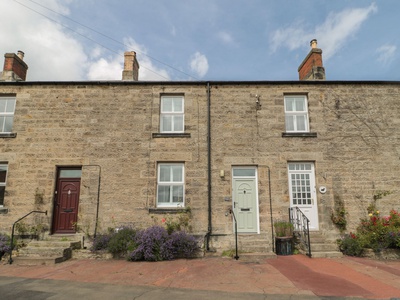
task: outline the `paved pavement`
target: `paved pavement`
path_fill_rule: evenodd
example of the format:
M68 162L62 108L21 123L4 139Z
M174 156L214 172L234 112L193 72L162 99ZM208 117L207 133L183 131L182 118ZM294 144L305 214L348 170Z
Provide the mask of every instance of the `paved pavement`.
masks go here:
M129 262L121 260L101 260L89 259L73 260L51 266L24 266L0 264L0 299L69 299L73 298L88 299L172 299L176 300L185 299L311 299L393 299L400 300L400 261L380 261L363 258L353 258L347 257L330 259L322 258L311 258L301 255L279 256L275 259L268 259L255 263L225 258L208 258L162 262Z

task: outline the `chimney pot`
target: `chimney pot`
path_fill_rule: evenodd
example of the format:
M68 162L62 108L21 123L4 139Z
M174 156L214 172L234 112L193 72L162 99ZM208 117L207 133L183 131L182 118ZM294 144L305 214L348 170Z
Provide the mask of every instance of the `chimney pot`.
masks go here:
M312 49L318 48L317 47L318 43L317 45L317 39L313 39L312 41L311 39L310 45Z
M24 57L24 52L20 50L18 50L17 55L22 61Z

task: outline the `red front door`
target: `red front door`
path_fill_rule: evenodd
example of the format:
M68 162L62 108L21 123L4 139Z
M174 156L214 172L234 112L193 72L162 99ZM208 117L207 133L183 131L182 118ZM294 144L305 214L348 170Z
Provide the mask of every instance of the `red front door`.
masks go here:
M78 212L80 189L80 178L67 178L62 178L63 170L60 170L59 175L57 182L57 188L55 194L55 198L53 220L53 233L76 233L76 226L78 219ZM64 172L67 176L72 172ZM79 170L72 170L75 171L81 171Z

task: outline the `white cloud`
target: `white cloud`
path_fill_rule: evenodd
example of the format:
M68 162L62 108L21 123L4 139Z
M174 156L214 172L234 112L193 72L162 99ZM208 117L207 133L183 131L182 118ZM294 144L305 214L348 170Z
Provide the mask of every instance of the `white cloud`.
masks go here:
M218 37L223 43L227 44L231 44L235 41L234 40L231 34L225 31L219 31L217 35Z
M25 5L57 21L64 23L64 19L29 1L20 1L23 6L12 0L0 0L0 9L2 13L0 36L1 43L0 47L0 57L5 53L16 53L18 49L25 52L24 60L29 66L27 80L34 81L87 80L122 80L123 58L123 49L117 54L111 54L99 45L84 46L71 31L24 6ZM147 51L144 46L138 44L132 39L127 39L123 42L127 45L127 50L137 52L137 58L140 64L139 75L139 80L166 80L170 78L166 69L158 68L146 55ZM69 15L68 5L74 0L41 0L40 5L47 7L64 15Z
M139 81L170 80L168 72L164 69L156 67L152 61L147 55L147 50L144 46L139 44L133 38L127 38L123 40L127 48L126 51L135 51L137 59L139 63ZM90 65L87 76L89 80L121 80L122 75L124 56L123 51L107 58L101 57L95 61L93 61Z
M318 39L319 45L323 45L324 57L325 60L329 59L333 55L348 42L349 38L353 36L360 28L364 21L366 21L373 13L377 12L377 7L373 2L370 6L363 8L359 8L347 9L337 13L330 13L327 17L323 24L318 24L314 30L307 30L304 23L299 22L283 29L279 29L273 33L271 40L271 50L275 51L280 47L286 47L293 50L304 46L305 40L309 41L314 38Z
M378 61L384 64L386 64L393 60L397 48L395 45L391 45L387 44L378 48L377 51L379 54Z
M2 41L0 50L4 53L15 52L20 49L25 52L25 61L29 67L27 76L27 80L79 80L84 78L84 74L83 67L86 66L87 59L82 46L75 38L64 32L61 26L53 22L17 3L9 0L5 1L0 1L0 10L2 13L0 40ZM71 1L43 0L41 4L63 14L68 14L68 8L60 3L68 3ZM24 2L24 4L44 13L47 12L39 7L32 5L32 3Z
M207 72L209 67L207 58L206 57L206 56L198 52L197 52L191 56L190 61L190 69L194 72L200 77L204 77Z

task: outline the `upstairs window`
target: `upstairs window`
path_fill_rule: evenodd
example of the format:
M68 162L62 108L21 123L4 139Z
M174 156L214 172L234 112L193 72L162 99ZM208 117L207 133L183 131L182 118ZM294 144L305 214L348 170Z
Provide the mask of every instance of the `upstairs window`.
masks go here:
M157 195L157 207L184 207L184 164L180 163L162 163L158 165Z
M1 208L4 204L4 200L6 183L7 173L8 169L8 165L3 163L0 163L0 206Z
M284 100L285 112L285 118L286 132L309 132L308 112L307 97L299 95L301 96L285 96Z
M15 97L0 97L0 133L11 133L12 131L15 107Z
M160 124L160 133L184 133L184 96L162 96L161 99Z

